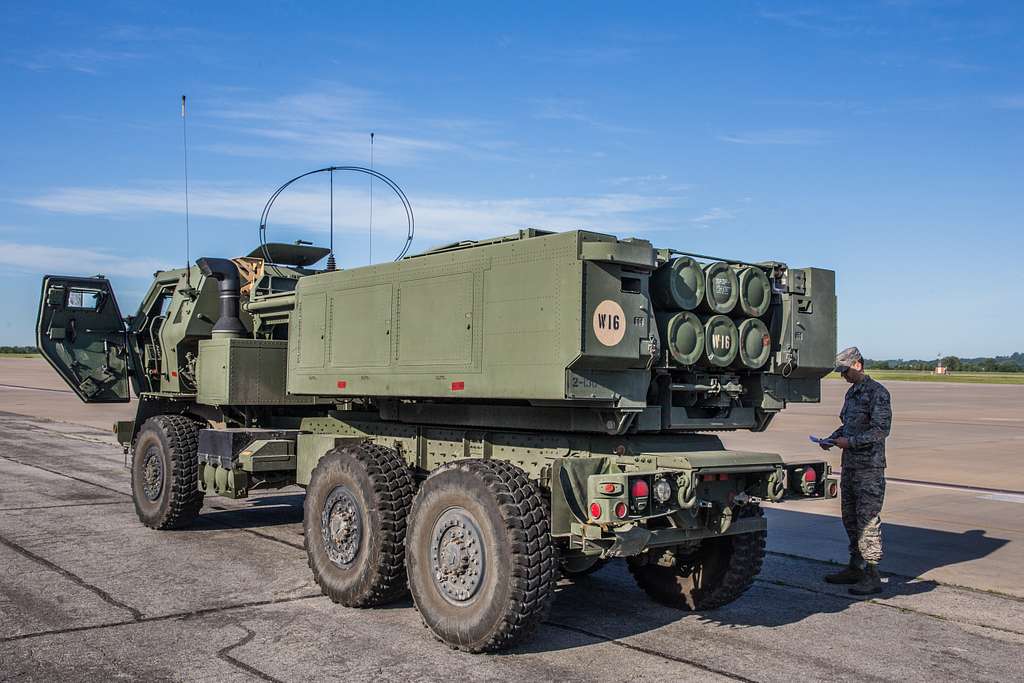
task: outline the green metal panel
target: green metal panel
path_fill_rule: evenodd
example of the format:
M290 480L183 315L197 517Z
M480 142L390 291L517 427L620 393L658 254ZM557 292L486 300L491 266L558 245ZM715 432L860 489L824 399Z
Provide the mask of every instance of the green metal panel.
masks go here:
M296 292L296 309L292 316L288 384L291 393L345 396L439 397L566 400L566 370L581 354L582 318L594 311L583 311L583 264L579 243L588 233L571 232L520 239L500 239L472 248L454 247L397 262L344 271L325 272L300 279ZM631 243L619 254L614 240L597 255L635 259L640 243ZM326 314L329 334L320 335L320 300L331 301ZM326 368L319 358L325 345L331 350ZM637 346L621 355L636 362ZM614 296L622 296L616 277ZM385 364L382 354L387 350L390 356Z
M330 367L376 368L388 366L391 360L392 308L392 284L386 283L351 289L330 294L331 327L330 332Z
M296 337L298 354L296 360L299 368L324 368L326 355L327 305L327 294L320 292L304 297L300 297L297 302L297 318L299 333Z
M280 405L311 404L316 402L316 397L288 395L285 390L287 345L286 341L236 338L216 338L200 341L199 349L197 402L208 405Z
M474 328L474 273L463 273L402 281L399 287L397 336L398 340L397 364L413 371L421 367L443 367L464 368L472 364Z

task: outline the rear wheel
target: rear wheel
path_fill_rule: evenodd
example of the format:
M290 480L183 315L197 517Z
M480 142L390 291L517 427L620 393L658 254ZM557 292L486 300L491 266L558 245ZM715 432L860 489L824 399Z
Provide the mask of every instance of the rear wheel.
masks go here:
M352 607L370 607L391 602L403 596L407 590L404 559L407 514L416 486L406 463L395 450L369 443L335 449L323 456L312 473L304 504L304 534L309 566L322 592L335 602Z
M425 624L443 641L453 648L475 653L506 649L530 634L547 615L558 574L557 556L550 535L548 505L539 487L528 479L522 470L507 462L491 460L463 460L437 469L423 484L413 504L409 527L407 564L411 594Z
M678 547L667 549L654 549L635 557L627 558L629 569L637 583L650 597L660 603L686 610L696 611L714 609L730 603L739 597L750 587L761 568L765 552L766 531L705 539L695 547Z
M190 417L180 415L160 415L148 419L141 428L135 442L132 464L132 492L136 512L140 520L148 527L161 530L187 527L195 519L202 505L204 494L198 487L198 462L197 455L198 433L205 426Z

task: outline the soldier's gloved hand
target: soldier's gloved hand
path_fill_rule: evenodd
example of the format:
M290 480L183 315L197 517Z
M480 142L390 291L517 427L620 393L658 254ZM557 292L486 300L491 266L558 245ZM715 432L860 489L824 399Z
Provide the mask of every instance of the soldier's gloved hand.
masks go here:
M850 447L848 437L839 437L834 440L835 445L840 448L845 450Z

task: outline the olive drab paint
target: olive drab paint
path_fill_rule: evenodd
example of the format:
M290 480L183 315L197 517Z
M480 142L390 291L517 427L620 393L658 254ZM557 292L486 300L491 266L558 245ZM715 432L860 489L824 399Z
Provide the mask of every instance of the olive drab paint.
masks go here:
M148 506L176 511L172 518L139 517L152 528L186 527L201 508L203 495L245 498L252 488L308 487L307 505L338 487L325 479L360 452L359 467L385 464L396 477L422 480L421 493L440 474L487 486L501 480L533 501L530 514L536 548L557 542L566 568L614 557L629 558L650 593L647 571L683 544L708 554L707 562L732 562L707 539L747 539L767 532L758 505L790 496L825 499L837 495L827 461L787 464L775 453L726 451L715 431L764 429L790 403L820 401L820 379L831 371L836 350L835 273L772 261L753 264L688 255L641 240L582 230L559 233L525 229L509 236L452 244L391 262L344 270L315 269L330 250L305 244L262 244L244 257L198 259L199 266L157 272L135 315L124 319L106 278L44 277L36 330L38 349L84 402L127 401L131 389L139 398L135 419L114 425L118 440L132 456L132 491L156 491ZM311 559L329 557L327 536L315 526L335 512L315 509L303 520ZM761 564L752 557L743 582L704 586L716 600L689 604L716 606L739 597ZM388 568L433 566L423 547L392 546ZM418 528L411 482L389 513ZM159 487L148 480L158 470L145 464L167 456ZM516 616L526 629L544 613L538 609ZM351 497L356 502L391 493L375 489ZM557 568L545 566L546 590L550 595ZM512 640L496 640L471 651L505 648ZM314 561L314 578L325 588L324 566ZM460 646L447 630L432 626L447 643ZM550 566L557 554L544 552L533 558ZM174 452L156 453L173 433ZM428 592L435 583L428 577L415 585ZM682 590L675 581L656 590Z

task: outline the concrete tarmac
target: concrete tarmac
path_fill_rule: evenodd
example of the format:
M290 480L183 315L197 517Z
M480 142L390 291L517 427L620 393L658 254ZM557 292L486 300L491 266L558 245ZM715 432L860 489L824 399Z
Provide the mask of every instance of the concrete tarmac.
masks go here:
M561 583L552 614L533 639L508 655L472 656L451 651L431 638L408 599L384 609L358 610L339 607L320 595L306 565L301 523L303 494L299 488L239 501L209 497L197 524L187 531L157 532L142 527L135 517L122 453L112 442L109 424L132 406L82 406L49 369L35 361L0 359L0 680L108 679L189 680L449 679L596 680L648 679L789 681L795 678L854 680L1023 680L1024 631L1024 496L957 488L962 484L1019 490L1021 445L1012 412L992 414L1006 403L1024 404L1024 387L970 386L978 394L956 396L979 403L971 419L977 444L964 433L959 447L944 441L929 462L929 431L939 429L945 440L959 437L947 424L956 402L943 409L943 388L956 392L962 385L891 386L898 418L890 446L890 475L939 485L890 483L884 516L886 594L863 602L819 579L847 554L836 502L789 503L769 509L769 555L755 587L732 605L697 616L657 606L636 588L621 561L576 584ZM806 434L831 430L844 386L829 381L824 404L791 408L763 435L742 434L725 437L733 448L780 451L792 459L821 454L805 447ZM1003 478L991 482L977 472L999 472L1004 463L1015 465Z

